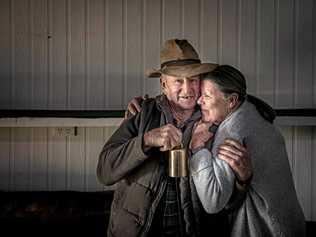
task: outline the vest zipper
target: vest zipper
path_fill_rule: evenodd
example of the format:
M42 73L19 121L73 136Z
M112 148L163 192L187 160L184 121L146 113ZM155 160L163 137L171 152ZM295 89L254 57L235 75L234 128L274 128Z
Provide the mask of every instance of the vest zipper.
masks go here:
M162 185L162 187L156 198L153 203L152 206L151 210L147 219L147 222L144 227L144 232L143 230L142 236L144 233L148 233L150 227L152 222L153 217L155 213L155 211L158 205L161 198L164 193L166 186L166 179L165 179Z

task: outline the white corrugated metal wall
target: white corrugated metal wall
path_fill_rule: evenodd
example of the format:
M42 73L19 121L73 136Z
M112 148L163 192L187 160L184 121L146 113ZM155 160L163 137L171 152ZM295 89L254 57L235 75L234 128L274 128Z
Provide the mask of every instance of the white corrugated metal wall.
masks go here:
M232 64L240 68L247 75L249 92L257 95L266 100L276 108L315 108L316 102L316 1L308 0L128 0L0 0L0 109L123 109L130 98L147 93L154 95L159 93L159 81L154 79L146 79L143 72L148 68L157 67L159 63L159 49L164 40L173 37L189 39L198 50L204 61ZM0 128L0 189L9 190L103 190L102 186L97 183L95 177L95 167L98 154L105 140L113 131L114 127L102 128L80 128L78 137L57 137L53 135L53 128ZM316 199L316 175L311 171L316 170L315 153L316 155L315 127L287 127L281 128L286 140L291 165L298 194L308 220L316 220L316 207L312 201Z

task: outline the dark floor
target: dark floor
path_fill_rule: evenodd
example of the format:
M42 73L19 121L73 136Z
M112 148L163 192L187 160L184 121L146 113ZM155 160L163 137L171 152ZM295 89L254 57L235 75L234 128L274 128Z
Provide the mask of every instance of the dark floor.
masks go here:
M19 237L23 236L42 237L69 237L73 236L80 237L106 237L106 232L110 211L110 207L113 197L113 192L88 192L84 193L67 191L55 192L0 192L0 237ZM306 237L316 237L316 222L306 222Z

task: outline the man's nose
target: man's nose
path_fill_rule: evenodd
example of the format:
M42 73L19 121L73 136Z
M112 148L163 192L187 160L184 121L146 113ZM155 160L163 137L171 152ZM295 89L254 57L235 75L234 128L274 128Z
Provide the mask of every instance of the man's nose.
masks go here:
M184 81L182 86L182 90L185 94L186 93L190 92L190 86L191 88L190 81L188 79L184 79Z
M200 106L202 103L202 96L200 96L197 101L197 102Z

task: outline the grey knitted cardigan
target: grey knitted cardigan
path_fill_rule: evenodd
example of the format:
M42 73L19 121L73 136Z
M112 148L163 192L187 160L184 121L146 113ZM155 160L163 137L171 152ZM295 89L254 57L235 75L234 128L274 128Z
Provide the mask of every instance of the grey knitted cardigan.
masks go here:
M227 163L217 158L217 148L223 142L225 138L233 138L246 145L251 157L253 168L253 178L245 199L240 207L232 213L230 226L231 230L231 236L235 237L278 236L305 236L305 222L303 213L298 201L291 173L283 137L276 128L261 117L251 103L245 101L241 106L224 120L220 125L216 133L212 147L210 151L204 148L193 155L190 164L191 173L200 199L206 211L210 213L216 213L223 209L227 203L232 193L235 180L235 176Z

